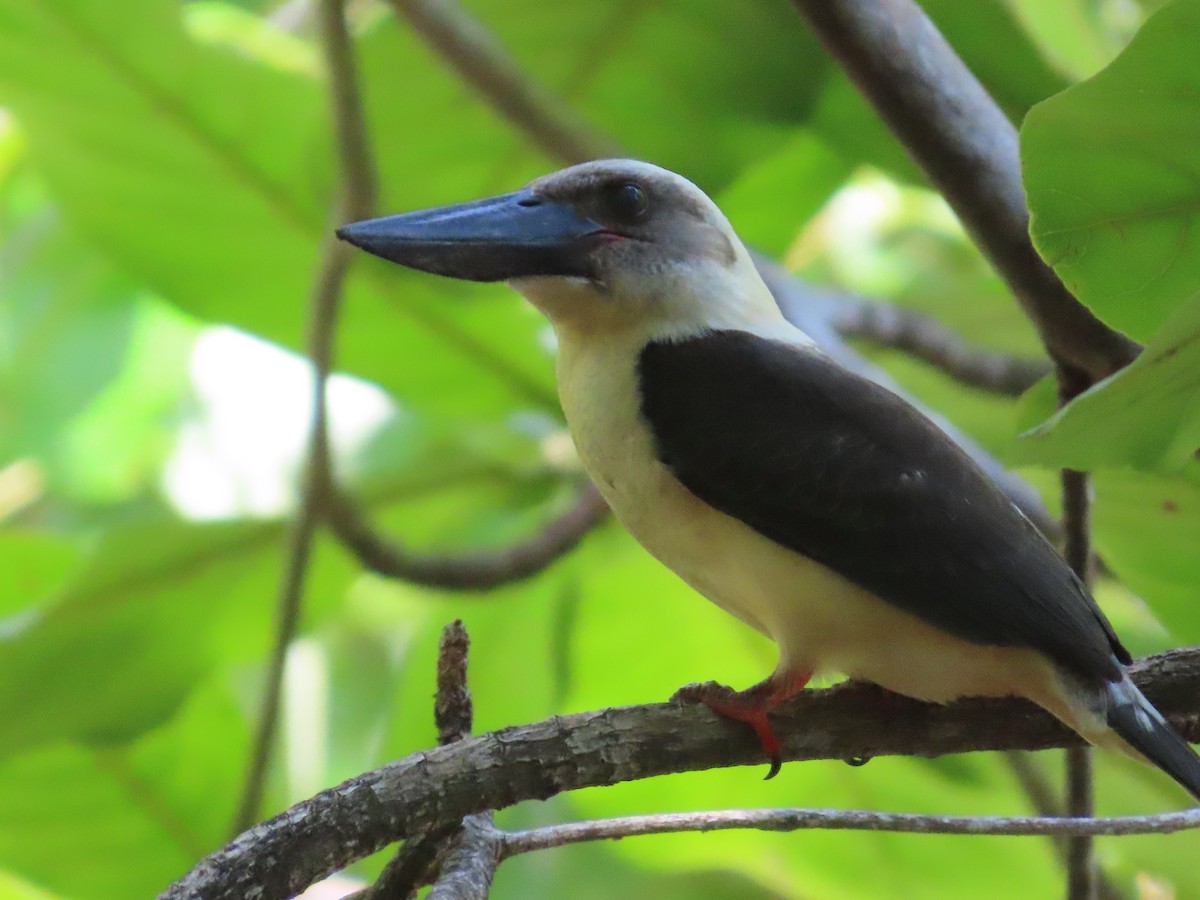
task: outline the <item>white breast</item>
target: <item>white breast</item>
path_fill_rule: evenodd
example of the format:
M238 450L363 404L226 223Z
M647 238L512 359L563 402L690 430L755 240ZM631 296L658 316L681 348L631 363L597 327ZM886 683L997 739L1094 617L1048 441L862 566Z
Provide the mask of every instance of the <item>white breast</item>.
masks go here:
M1048 664L1031 650L983 647L951 636L888 604L821 565L773 543L739 521L713 509L687 490L657 458L650 429L641 417L636 367L644 337L634 334L579 341L560 333L559 386L563 407L581 459L619 520L648 551L709 599L780 645L782 666L793 670L834 671L869 680L895 691L928 700L943 701L959 696L1023 694L1044 703L1051 676Z

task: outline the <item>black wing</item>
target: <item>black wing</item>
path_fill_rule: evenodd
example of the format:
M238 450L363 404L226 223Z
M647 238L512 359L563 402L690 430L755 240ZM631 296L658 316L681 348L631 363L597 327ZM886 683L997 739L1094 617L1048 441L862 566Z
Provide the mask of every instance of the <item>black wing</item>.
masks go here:
M698 497L774 541L807 556L940 629L979 644L1032 647L1079 674L1114 678L1117 672L1112 656L1128 663L1129 655L1082 584L1036 529L939 428L897 395L839 366L820 353L736 331L717 331L687 341L648 343L638 360L642 412L653 434L661 461Z

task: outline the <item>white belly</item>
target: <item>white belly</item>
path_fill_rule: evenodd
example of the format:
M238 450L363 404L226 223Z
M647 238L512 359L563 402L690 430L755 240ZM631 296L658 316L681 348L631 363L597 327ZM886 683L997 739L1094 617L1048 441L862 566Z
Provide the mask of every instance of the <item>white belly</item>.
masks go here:
M685 489L656 457L650 432L640 416L636 379L636 349L614 340L560 346L559 382L563 406L582 461L619 520L645 548L707 598L779 644L782 668L795 671L838 672L873 682L900 693L932 701L946 701L959 696L1021 694L1042 702L1053 677L1044 658L1030 650L985 647L955 638L890 605L819 564L773 543L737 520L715 510Z

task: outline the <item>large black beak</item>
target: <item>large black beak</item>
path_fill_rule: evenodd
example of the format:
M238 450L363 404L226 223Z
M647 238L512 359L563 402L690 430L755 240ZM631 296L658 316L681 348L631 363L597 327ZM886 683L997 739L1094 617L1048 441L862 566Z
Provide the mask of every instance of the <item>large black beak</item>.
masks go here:
M540 197L527 189L500 196L456 205L363 221L338 228L338 237L377 256L414 269L460 279L489 282L534 275L587 276L589 254L604 229L599 224L578 214L572 206Z

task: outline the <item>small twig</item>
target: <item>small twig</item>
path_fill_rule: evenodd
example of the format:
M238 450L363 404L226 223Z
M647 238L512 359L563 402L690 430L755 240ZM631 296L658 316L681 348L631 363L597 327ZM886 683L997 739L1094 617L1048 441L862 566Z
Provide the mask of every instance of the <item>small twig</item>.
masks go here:
M444 826L406 841L388 862L373 884L350 895L344 900L414 900L420 887L432 882L439 865L439 859L446 841L450 840L461 830L458 824Z
M484 591L533 576L573 549L592 529L608 516L608 507L590 482L570 507L530 537L516 544L501 549L439 556L417 554L378 535L345 494L332 493L327 511L329 525L346 547L352 551L364 566L381 575L427 586L451 590Z
M441 874L431 887L426 900L483 900L487 897L500 857L502 834L492 825L493 814L489 811L464 817L456 843L445 858Z
M1200 827L1200 807L1158 815L1083 819L1034 816L951 816L834 809L774 809L728 810L635 816L564 824L504 834L501 851L503 858L584 842L657 834L745 829L785 832L808 829L878 831L923 834L1013 836L1034 836L1167 834Z
M492 813L488 811L468 816L461 821L436 828L425 834L409 839L389 862L373 886L357 893L360 900L407 900L415 896L421 886L435 882L428 897L446 900L468 900L485 897L499 859L497 832L492 824ZM467 683L469 638L461 619L444 627L439 645L435 718L439 746L446 746L469 737L472 728L473 706Z
M1086 473L1065 469L1061 473L1063 504L1064 555L1071 568L1086 586L1090 582L1091 556L1090 479ZM1071 747L1066 752L1066 810L1068 815L1082 819L1094 815L1094 783L1092 750L1088 747ZM1067 839L1068 900L1093 900L1097 894L1094 855L1094 842L1090 836L1078 835ZM1090 379L1060 367L1060 402L1066 404L1087 385Z
M265 786L265 779L277 726L287 652L297 629L311 548L328 485L329 457L325 387L332 364L334 331L342 285L352 257L348 246L326 233L321 249L319 266L312 291L306 348L312 364L312 420L300 503L290 531L285 570L278 595L275 632L247 775L234 820L234 833L240 833L257 820ZM354 76L351 42L345 28L341 0L323 0L320 4L331 88L331 107L338 137L343 184L335 215L340 220L347 214L360 216L370 209L373 193L373 180L367 156L362 113Z
M1065 814L1063 805L1053 786L1032 755L1023 751L1008 751L1003 755L1037 815L1041 817L1061 817ZM1093 876L1099 896L1104 900L1121 900L1123 893L1097 861L1093 860ZM1067 835L1053 835L1052 839L1056 850L1065 867L1068 863Z
M1092 748L1081 746L1068 748L1065 752L1067 783L1067 815L1077 819L1087 819L1094 815L1094 786ZM1067 897L1071 900L1093 900L1097 896L1095 875L1094 844L1092 836L1088 834L1074 834L1068 838L1066 861L1068 880Z
M534 143L551 157L571 163L618 155L616 147L582 124L566 105L560 102L540 84L527 76L487 30L453 0L390 0L392 8L431 47L448 63L459 77L520 131L534 139Z
M1007 396L1019 396L1052 370L1048 359L1033 357L1021 357L986 351L971 345L958 334L931 316L863 298L848 298L834 310L834 326L843 337L864 339L877 346L899 350L925 362L962 384Z
M830 54L837 59L878 113L945 198L1031 318L1053 359L1087 372L1097 381L1123 367L1137 357L1141 346L1107 326L1071 295L1056 274L1038 256L1028 235L1029 215L1022 186L1017 131L914 0L794 0L795 5Z

